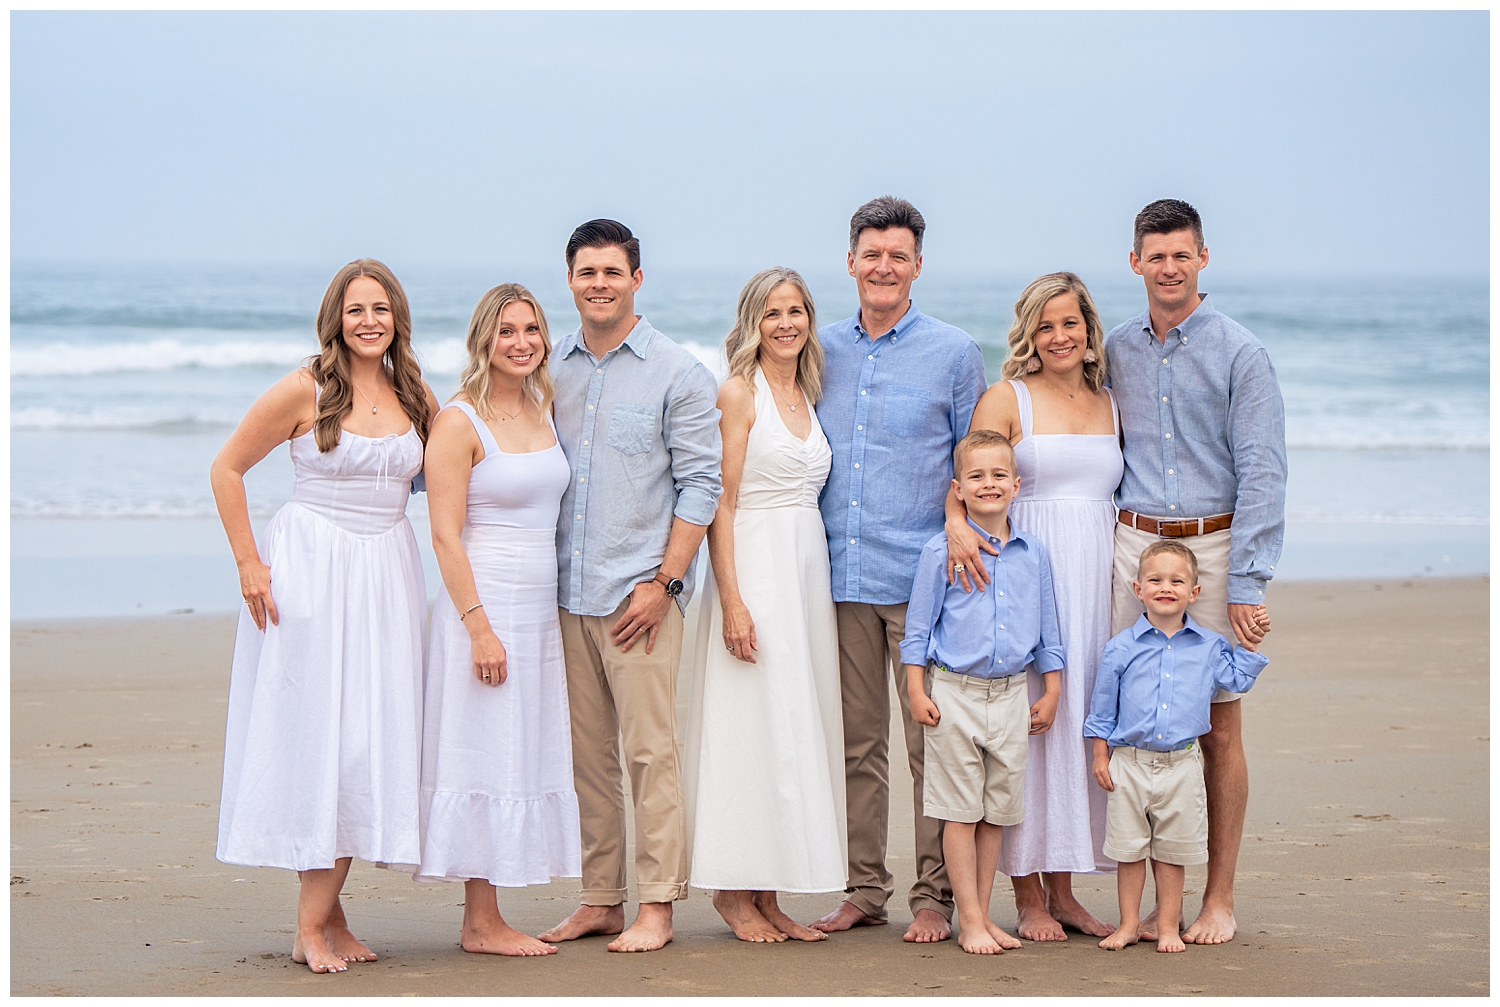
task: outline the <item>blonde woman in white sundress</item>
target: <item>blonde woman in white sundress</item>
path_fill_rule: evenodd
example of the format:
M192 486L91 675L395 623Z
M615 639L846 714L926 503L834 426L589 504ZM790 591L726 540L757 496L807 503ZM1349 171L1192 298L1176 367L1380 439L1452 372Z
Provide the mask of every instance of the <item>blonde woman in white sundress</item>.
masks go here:
M970 429L998 430L1014 444L1021 484L1011 510L1012 522L1040 538L1052 559L1059 625L1067 655L1062 694L1051 732L1031 737L1024 794L1025 821L1005 828L1000 869L1012 877L1020 937L1036 941L1067 940L1065 926L1092 936L1106 936L1113 928L1094 917L1073 897L1072 873L1115 869L1102 850L1107 795L1092 779L1082 729L1101 652L1109 636L1115 491L1123 473L1117 411L1105 383L1104 330L1086 286L1072 273L1052 273L1032 282L1017 301L1002 380L989 388L976 407ZM948 530L951 562L983 575L976 550L980 542L962 519L962 507L950 497ZM1032 701L1040 696L1040 675L1031 677Z
M776 892L820 893L844 890L847 874L844 764L836 617L831 593L828 550L818 500L833 458L813 408L820 394L823 356L816 334L813 300L799 274L777 267L754 275L740 294L736 323L725 344L730 376L720 388L724 491L707 534L712 571L706 579L694 661L685 773L693 844L691 885L714 890L713 904L740 939L753 942L819 941L826 935L792 921L779 907Z
M292 959L320 973L345 971L348 963L377 957L349 931L338 897L353 857L409 870L419 861L418 787L420 776L421 684L426 595L420 555L405 512L436 403L410 350L411 320L405 292L386 266L366 258L345 265L327 288L316 321L321 352L257 399L211 465L211 480L218 509L236 560L246 609L241 611L231 671L217 855L224 863L298 870L300 883ZM288 440L296 479L293 499L272 518L257 547L248 513L243 475L272 450Z
M551 423L552 384L546 367L550 349L543 309L526 287L505 283L486 292L473 312L466 343L468 357L458 392L434 423L425 461L434 549L445 585L434 608L426 674L421 800L423 844L418 880L465 882L461 945L467 952L527 956L552 954L557 948L510 928L499 912L495 886L520 887L580 875L579 811L573 785L569 708L557 604L556 532L560 501L570 479L569 465Z

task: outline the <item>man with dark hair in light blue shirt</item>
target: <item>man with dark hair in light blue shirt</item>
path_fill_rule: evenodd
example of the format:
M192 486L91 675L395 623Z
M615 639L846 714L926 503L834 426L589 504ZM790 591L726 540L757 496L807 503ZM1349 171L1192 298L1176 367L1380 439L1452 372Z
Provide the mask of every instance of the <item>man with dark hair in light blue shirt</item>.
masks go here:
M896 680L913 782L917 880L907 900L914 917L904 939L918 942L941 941L951 936L952 896L943 864L941 822L922 815L924 735L910 717L899 653L917 560L925 543L944 528L943 504L952 476L951 455L986 387L982 353L968 333L920 313L909 294L919 274L925 222L912 203L883 196L860 207L851 220L847 268L857 284L859 313L820 330L827 370L817 414L833 451L833 466L819 502L829 540L833 596L837 607L846 770L849 876L845 902L812 926L828 932L884 923L894 881L885 864L889 813L888 759L891 680Z
M1210 261L1198 212L1184 201L1168 199L1151 203L1137 216L1130 265L1144 280L1149 309L1115 328L1106 339L1107 367L1123 430L1124 477L1115 499L1120 511L1115 538L1112 633L1133 625L1144 608L1130 589L1142 550L1160 538L1180 538L1196 553L1202 591L1188 611L1203 627L1253 645L1266 633L1257 613L1283 544L1286 467L1283 399L1265 347L1245 328L1219 312L1198 288L1198 274ZM1234 937L1233 882L1249 788L1237 693L1219 692L1212 708L1212 731L1202 740L1209 815L1208 874L1200 914L1182 936L1189 943L1220 944ZM1155 914L1144 922L1141 937L1155 939Z

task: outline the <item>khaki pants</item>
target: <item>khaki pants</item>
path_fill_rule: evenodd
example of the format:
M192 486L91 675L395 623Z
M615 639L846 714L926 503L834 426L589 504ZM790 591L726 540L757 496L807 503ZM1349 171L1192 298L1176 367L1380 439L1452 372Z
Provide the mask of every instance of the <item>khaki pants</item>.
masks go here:
M630 775L636 830L636 877L639 902L668 902L687 898L688 856L681 762L676 739L676 685L683 638L683 617L676 603L670 603L651 655L645 654L644 637L625 653L612 642L610 631L629 605L628 597L611 616L578 616L559 609L570 706L574 777L579 806L582 855L582 904L602 906L618 905L626 901L626 827L620 755L622 745Z
M1211 533L1174 539L1190 548L1197 557L1201 590L1198 599L1186 610L1198 624L1221 635L1233 646L1237 640L1227 614L1230 528ZM1132 583L1137 577L1140 553L1160 537L1123 524L1115 523L1111 636L1132 626L1144 611L1144 604L1134 595ZM1239 699L1243 694L1218 689L1212 702L1226 702Z
M905 671L898 652L905 628L906 606L842 602L837 605L846 778L849 886L846 899L871 918L886 919L886 905L894 890L893 877L885 867L889 817L889 674L894 676L901 709L913 789L917 881L909 893L908 904L913 915L921 909L932 909L950 920L953 912L952 892L942 860L942 821L923 815L925 741L922 726L914 723L910 715Z

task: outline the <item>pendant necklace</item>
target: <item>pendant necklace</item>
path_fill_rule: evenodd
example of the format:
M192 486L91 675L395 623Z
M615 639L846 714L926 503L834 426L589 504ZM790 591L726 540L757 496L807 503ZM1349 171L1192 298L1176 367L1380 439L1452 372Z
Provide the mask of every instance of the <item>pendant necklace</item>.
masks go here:
M361 396L365 398L366 402L370 404L372 414L378 414L378 410L374 402L351 379L350 383Z

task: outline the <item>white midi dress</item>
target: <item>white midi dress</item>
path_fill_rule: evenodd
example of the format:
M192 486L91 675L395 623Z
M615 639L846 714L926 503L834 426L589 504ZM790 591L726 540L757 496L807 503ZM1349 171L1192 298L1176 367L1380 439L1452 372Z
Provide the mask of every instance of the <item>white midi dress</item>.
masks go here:
M412 866L419 860L418 795L420 775L421 683L426 597L421 559L405 511L413 479L422 468L423 446L414 427L403 434L371 439L344 430L334 451L319 453L312 431L289 442L295 477L294 497L271 520L259 544L280 622L258 631L247 610L240 612L230 682L217 858L226 863L300 870L333 868L338 858L355 857L384 866Z
M1031 394L1022 381L1014 380L1023 437L1015 446L1021 486L1009 512L1014 525L1039 537L1051 560L1059 626L1066 657L1061 697L1052 729L1029 739L1023 823L1004 828L1000 870L1013 878L1040 872L1114 871L1116 864L1102 853L1107 795L1091 778L1092 748L1082 733L1102 648L1109 638L1114 524L1117 516L1112 498L1124 471L1118 436L1118 413L1115 409L1115 433L1098 435L1034 434ZM1029 701L1033 703L1042 695L1041 676L1028 672Z
M498 687L479 681L474 671L470 638L446 589L440 592L433 614L426 672L421 790L422 850L418 881L483 879L500 887L519 887L581 876L579 813L573 784L570 720L557 603L556 533L560 501L571 476L561 445L530 453L501 453L489 429L466 403L454 403L473 423L486 453L470 476L463 541L483 610L507 654L507 678Z
M756 372L756 419L750 432L733 525L738 588L754 622L758 648L755 665L738 660L724 648L722 616L712 571L706 573L692 675L685 782L692 833L691 886L715 890L770 890L797 893L843 891L847 878L844 757L837 634L826 536L817 501L831 464L831 451L814 412L809 437L800 441L785 426L762 376Z

